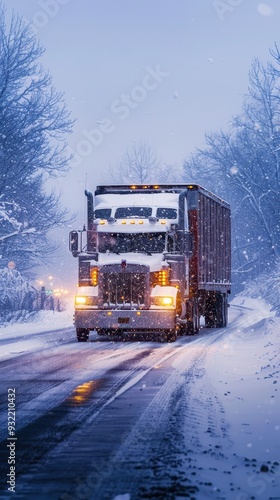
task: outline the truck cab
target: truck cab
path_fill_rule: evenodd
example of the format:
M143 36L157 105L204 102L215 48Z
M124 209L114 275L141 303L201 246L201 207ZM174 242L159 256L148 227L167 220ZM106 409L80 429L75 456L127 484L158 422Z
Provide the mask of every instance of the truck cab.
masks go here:
M70 249L73 255L78 257L79 266L78 288L75 301L75 323L78 341L87 341L91 330L95 330L102 335L123 335L130 332L151 332L162 340L171 341L176 340L178 333L195 333L199 327L199 312L195 313L192 278L190 272L190 260L194 251L194 236L190 226L190 209L194 202L196 189L191 186L175 185L158 186L154 185L128 186L97 186L94 196L89 192L85 192L88 202L88 214L87 229L83 231L71 231L70 236Z

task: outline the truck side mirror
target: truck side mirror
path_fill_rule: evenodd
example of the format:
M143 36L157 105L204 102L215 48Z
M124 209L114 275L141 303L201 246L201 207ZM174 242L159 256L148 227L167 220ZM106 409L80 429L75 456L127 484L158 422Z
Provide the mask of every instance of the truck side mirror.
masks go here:
M76 231L71 231L69 234L69 248L75 258L78 255L79 251L79 233Z

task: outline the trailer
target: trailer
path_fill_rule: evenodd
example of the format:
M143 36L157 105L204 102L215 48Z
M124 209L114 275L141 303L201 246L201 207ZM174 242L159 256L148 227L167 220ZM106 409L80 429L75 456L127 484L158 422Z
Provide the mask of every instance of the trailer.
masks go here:
M78 258L78 287L76 296L74 321L78 341L88 341L90 330L96 330L99 335L123 335L133 332L149 332L156 338L168 341L175 341L178 335L198 333L202 316L206 328L224 328L228 321L228 298L231 288L231 252L230 207L228 203L197 184L174 184L142 185L102 185L97 187L94 194L85 190L87 201L87 227L70 233L70 249L74 257Z

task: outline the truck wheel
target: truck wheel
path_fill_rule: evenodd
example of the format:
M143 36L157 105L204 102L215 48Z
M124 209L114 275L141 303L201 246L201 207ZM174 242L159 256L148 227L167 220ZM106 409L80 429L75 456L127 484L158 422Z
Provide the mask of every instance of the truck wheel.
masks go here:
M205 304L205 327L207 328L211 328L215 327L215 300L215 293L210 292L207 296Z
M187 321L187 335L194 335L199 332L200 321L199 315L198 304L196 300L193 300L189 305L190 307L189 318L192 318Z
M186 334L187 335L194 335L195 333L194 325L193 321L187 321Z
M78 342L87 342L89 338L89 330L87 329L81 328L77 328L76 331L77 338Z
M228 317L227 294L219 292L214 292L208 295L206 300L205 313L205 326L208 328L222 328L227 325Z
M167 334L167 342L172 343L170 342L175 342L177 339L177 331L175 330L171 330L173 331L168 331Z

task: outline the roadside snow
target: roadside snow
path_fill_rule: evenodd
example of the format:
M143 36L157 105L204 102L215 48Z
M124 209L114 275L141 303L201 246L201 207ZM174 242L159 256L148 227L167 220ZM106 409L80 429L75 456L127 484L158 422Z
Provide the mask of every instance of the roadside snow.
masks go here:
M69 303L66 310L61 312L46 310L41 310L31 319L27 322L7 323L4 325L0 325L0 340L14 338L29 334L40 333L48 331L56 330L73 326L73 305Z
M184 441L187 452L184 466L193 477L192 483L197 487L196 500L203 500L207 498L233 500L266 499L280 499L280 406L279 402L280 366L280 318L273 315L268 304L263 299L254 299L240 295L232 301L230 311L230 323L223 336L211 346L211 351L205 356L201 352L201 358L192 371L188 373L188 384L185 397L188 403L184 412ZM184 364L176 359L174 366L184 374Z
M0 359L3 360L25 353L33 352L42 349L46 347L46 338L44 334L45 333L68 328L73 326L73 308L72 301L68 305L65 311L59 312L57 311L43 310L34 315L31 320L27 322L7 323L4 325L0 325L0 342L1 348Z
M173 477L175 469L177 476L187 477L196 500L213 499L220 500L280 499L280 404L279 400L280 368L280 317L276 317L265 300L240 294L231 303L228 328L202 333L193 342L186 344L184 338L178 340L183 350L178 350L172 365L175 370L162 388L163 394L159 393L146 411L155 414L160 398L165 402L169 393L180 393L177 409L168 417L170 422L165 429L165 437L168 448L168 468L165 463L164 480ZM45 344L45 337L34 334L72 326L72 305L64 312L41 311L35 322L10 325L0 329L0 340L3 344L2 352L4 358L30 350L36 350ZM116 491L115 500L128 500L131 495L127 490ZM147 420L144 413L142 419L148 431L151 425L151 419ZM142 458L147 463L150 452ZM138 445L132 449L134 454Z

